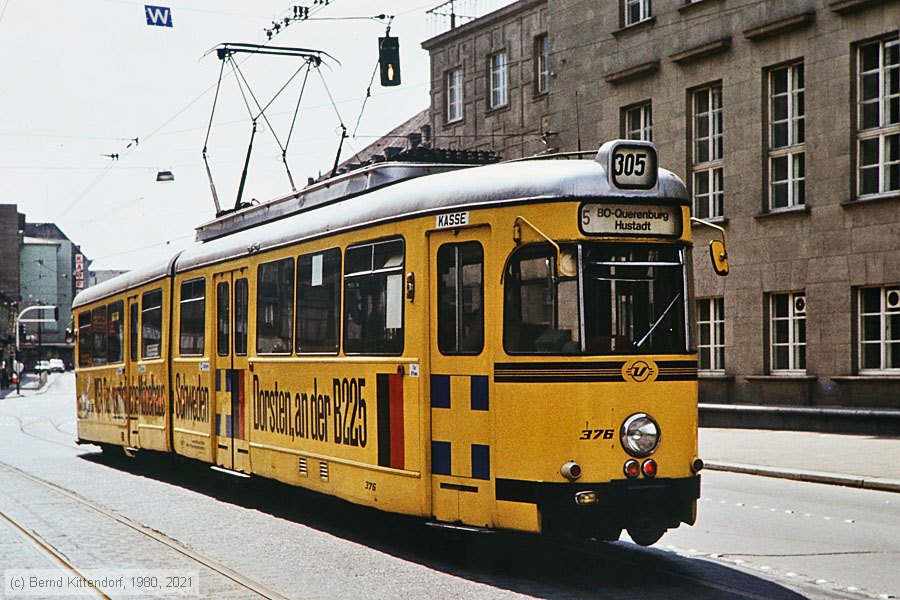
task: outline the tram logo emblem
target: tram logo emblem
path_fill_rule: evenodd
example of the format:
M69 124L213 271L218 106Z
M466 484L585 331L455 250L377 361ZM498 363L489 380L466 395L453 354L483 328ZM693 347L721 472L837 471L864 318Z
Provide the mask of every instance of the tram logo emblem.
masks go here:
M632 381L637 383L641 383L655 380L659 370L655 363L651 360L634 360L626 363L622 368L622 374L626 381Z

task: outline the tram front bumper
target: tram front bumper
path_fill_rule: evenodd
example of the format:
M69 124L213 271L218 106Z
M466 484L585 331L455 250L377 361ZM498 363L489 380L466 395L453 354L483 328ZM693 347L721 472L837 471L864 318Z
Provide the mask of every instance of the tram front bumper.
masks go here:
M693 524L695 519L695 501L700 497L700 475L694 477L627 480L619 480L603 483L552 483L497 479L497 499L537 504L541 517L541 530L546 533L557 533L565 535L604 536L641 523L651 522L665 528L675 528L681 523Z

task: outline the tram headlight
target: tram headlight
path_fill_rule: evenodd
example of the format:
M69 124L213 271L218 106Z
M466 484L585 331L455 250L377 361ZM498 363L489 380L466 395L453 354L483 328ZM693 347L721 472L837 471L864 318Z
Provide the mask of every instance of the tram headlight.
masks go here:
M625 451L634 457L641 458L648 456L657 449L660 439L660 433L659 426L653 418L644 413L637 413L628 417L624 422L621 429L621 443Z

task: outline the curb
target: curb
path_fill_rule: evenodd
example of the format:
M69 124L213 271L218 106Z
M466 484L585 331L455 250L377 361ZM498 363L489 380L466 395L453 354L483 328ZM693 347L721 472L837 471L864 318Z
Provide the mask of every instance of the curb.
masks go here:
M44 385L35 389L25 388L21 388L20 392L17 394L13 391L11 391L5 395L0 395L0 400L3 400L13 398L25 398L40 395L42 395L48 391L52 382L49 376ZM27 391L31 393L21 393Z
M715 471L722 471L816 483L832 485L836 485L873 490L900 493L900 481L891 479L853 475L820 472L733 463L709 461L705 463L705 469Z

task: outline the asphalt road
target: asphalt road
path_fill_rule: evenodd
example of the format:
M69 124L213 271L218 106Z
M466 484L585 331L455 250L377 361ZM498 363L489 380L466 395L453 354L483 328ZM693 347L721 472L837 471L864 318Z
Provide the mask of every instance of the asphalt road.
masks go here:
M496 535L454 539L423 526L421 521L387 515L260 480L236 481L203 468L178 468L167 462L108 458L91 447L76 447L72 374L56 377L46 393L28 398L0 400L0 510L55 544L64 553L91 568L181 568L184 560L100 516L19 475L5 464L71 491L113 513L138 523L289 598L504 598L508 597L653 599L738 598L888 598L897 591L898 524L895 495L721 473L706 473L698 526L669 532L653 549L639 548L628 541L575 547L559 545L529 536ZM0 568L47 568L27 557L11 528L0 522ZM200 595L241 597L241 591L220 576L203 574Z

